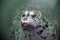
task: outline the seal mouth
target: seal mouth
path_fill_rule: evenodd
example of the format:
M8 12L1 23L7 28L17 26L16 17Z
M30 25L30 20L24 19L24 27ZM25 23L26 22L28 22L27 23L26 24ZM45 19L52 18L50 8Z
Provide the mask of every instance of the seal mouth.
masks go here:
M22 23L21 22L22 26L28 26L30 24L26 23Z
M32 27L34 26L28 23L24 22L25 23L21 23L22 27Z
M31 25L27 23L21 23L21 24L23 28L23 30L29 30L34 29L33 25Z

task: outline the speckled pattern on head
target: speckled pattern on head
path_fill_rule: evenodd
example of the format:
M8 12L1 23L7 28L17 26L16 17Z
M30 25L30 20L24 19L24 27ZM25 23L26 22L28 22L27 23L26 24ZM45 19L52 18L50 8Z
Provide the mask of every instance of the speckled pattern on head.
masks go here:
M51 22L48 20L46 18L42 17L42 13L40 11L37 11L37 10L26 10L26 11L23 10L23 11L21 11L19 10L20 13L17 13L16 16L14 17L13 25L10 27L10 40L57 40L56 29L55 28L56 27L54 23ZM21 13L21 14L20 13ZM47 18L48 18L48 17Z

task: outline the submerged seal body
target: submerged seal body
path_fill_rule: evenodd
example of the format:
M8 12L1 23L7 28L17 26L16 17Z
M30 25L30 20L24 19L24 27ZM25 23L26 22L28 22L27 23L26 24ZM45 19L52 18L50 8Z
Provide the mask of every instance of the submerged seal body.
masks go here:
M41 16L41 12L31 11L24 11L21 17L21 23L23 30L25 34L25 39L23 40L56 40L56 36L53 31L48 30L51 28L49 28L48 23L45 19L41 18L42 14ZM53 36L52 37L52 35L53 35Z

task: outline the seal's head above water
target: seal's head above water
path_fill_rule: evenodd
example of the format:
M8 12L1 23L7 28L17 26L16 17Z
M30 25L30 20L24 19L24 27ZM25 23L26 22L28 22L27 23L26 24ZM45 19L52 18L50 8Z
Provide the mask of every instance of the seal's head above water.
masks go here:
M27 27L31 26L36 27L38 24L39 26L39 21L41 17L41 12L37 11L25 11L22 13L21 20L21 24L24 26L29 26Z

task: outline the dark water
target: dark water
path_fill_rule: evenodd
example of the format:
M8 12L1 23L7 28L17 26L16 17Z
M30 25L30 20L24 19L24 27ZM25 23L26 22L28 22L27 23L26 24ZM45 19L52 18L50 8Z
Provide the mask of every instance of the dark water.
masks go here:
M1 0L0 3L0 10L1 8L0 13L0 26L1 24L0 29L0 35L2 40L8 40L9 38L8 34L9 36L9 27L13 24L11 24L15 15L17 14L15 13L17 9L24 7L23 8L25 7L23 6L32 5L33 7L37 7L37 9L40 5L41 6L40 9L37 10L40 10L42 13L48 14L46 15L50 16L51 20L54 20L52 21L56 20L56 22L57 26L56 24L57 34L59 38L60 36L60 29L59 31L60 26L59 28L60 24L59 26L60 22L59 23L60 19L60 0ZM42 12L42 11L43 9L45 11ZM43 15L44 17L46 16L44 15ZM46 9L45 10L45 8L46 8ZM46 10L47 10L47 11L46 12ZM41 9L42 9L42 10L41 10Z

